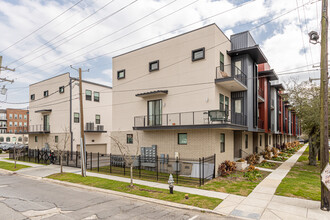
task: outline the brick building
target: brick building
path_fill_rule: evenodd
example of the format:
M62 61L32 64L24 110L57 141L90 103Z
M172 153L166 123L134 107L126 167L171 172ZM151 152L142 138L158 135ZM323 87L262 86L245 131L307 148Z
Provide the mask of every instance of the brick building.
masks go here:
M28 131L29 119L29 115L28 110L18 109L9 109L9 107L6 111L7 117L7 133L25 133Z

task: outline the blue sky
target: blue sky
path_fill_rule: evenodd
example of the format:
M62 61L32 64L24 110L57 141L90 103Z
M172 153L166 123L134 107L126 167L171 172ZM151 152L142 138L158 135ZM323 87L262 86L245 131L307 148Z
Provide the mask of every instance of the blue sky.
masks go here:
M1 76L16 80L14 84L4 83L8 90L7 96L0 96L1 101L22 103L28 101L28 85L35 82L66 72L70 72L72 76L76 76L77 72L71 69L70 65L91 70L84 74L84 79L90 80L100 83L111 85L111 70L112 66L111 57L203 26L215 22L229 38L231 34L252 29L251 33L266 55L271 66L279 75L295 68L308 65L307 69L312 69L312 64L319 61L319 45L309 45L307 33L312 30L319 31L320 2L310 4L308 0L231 0L221 0L217 1L205 0L137 0L72 0L68 1L52 0L0 0L0 21L1 35L0 53L3 57L3 64L16 69L16 72L2 71ZM303 80L318 76L318 71L286 75L281 75L280 80L286 83L293 77ZM303 5L301 8L255 29L255 27L297 7ZM0 104L1 108L10 107L26 107L27 104L18 105ZM202 19L228 10L230 11L206 20ZM13 44L29 34L32 34L18 43ZM59 17L53 19L71 7L73 7ZM41 25L46 25L36 32ZM91 28L97 22L101 23Z

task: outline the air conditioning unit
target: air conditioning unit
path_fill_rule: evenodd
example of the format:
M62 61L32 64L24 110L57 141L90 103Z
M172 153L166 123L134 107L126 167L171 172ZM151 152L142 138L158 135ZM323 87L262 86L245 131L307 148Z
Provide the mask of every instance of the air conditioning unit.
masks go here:
M97 125L97 131L104 131L104 125Z
M86 123L86 130L89 131L94 131L94 123L90 122L91 123Z

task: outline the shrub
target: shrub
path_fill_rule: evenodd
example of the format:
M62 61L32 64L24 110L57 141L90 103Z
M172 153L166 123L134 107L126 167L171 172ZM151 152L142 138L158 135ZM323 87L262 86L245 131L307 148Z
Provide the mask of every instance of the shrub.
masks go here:
M247 161L242 158L237 161L238 162L244 162Z
M278 149L273 147L271 151L272 152L274 156L278 156L278 151L279 153Z
M250 181L254 181L261 177L262 177L262 176L261 172L252 165L250 165L247 170L246 173L245 171L243 176L249 180Z
M232 162L228 160L227 160L220 164L220 165L218 169L218 173L222 176L223 176L223 177L228 175L232 173L232 172L236 170L236 163L234 162Z
M2 149L0 149L0 154L2 154Z
M255 153L253 154L252 154L247 157L246 156L246 161L250 164L252 165L257 164L260 158L261 157L257 154Z

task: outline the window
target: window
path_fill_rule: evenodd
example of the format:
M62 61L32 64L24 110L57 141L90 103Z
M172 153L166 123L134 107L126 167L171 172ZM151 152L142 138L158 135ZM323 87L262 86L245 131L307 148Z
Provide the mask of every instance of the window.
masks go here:
M154 71L159 70L159 60L155 61L149 62L149 72L150 72Z
M12 130L9 130L9 133L12 133Z
M181 145L187 145L187 133L178 133L178 144Z
M224 95L220 94L220 111L224 111Z
M220 70L223 71L224 71L224 56L220 51Z
M238 99L239 100L235 100L235 113L242 113L241 104L242 106L242 100Z
M27 115L24 115L24 119L27 119Z
M12 119L13 117L13 115L11 114L9 114L9 118Z
M38 142L38 136L35 136L34 140L35 138L35 142Z
M22 122L19 122L19 126L22 126Z
M125 78L125 69L117 71L117 79L121 79Z
M96 124L100 124L100 115L96 115L95 118L95 122Z
M162 123L162 100L151 100L150 102L149 100L147 105L148 105L147 109L148 115L148 125L150 126L154 126L161 125Z
M16 137L12 137L12 141L15 142L16 142Z
M240 60L236 60L234 64L235 64L235 72L234 70L235 75L240 75L241 74L242 66L242 61Z
M14 118L17 119L18 117L18 115L16 114L14 114Z
M10 137L6 137L6 142L10 142Z
M35 94L31 94L30 98L31 100L35 100Z
M225 152L225 135L226 134L222 133L220 135L220 151L221 153Z
M225 108L226 116L230 115L229 114L229 97L225 96Z
M127 134L127 144L133 144L133 134Z
M27 122L24 122L24 127L27 127Z
M100 98L100 96L99 92L94 92L94 100L95 102L99 102Z
M269 135L269 145L271 145L271 135Z
M205 58L205 48L202 48L194 50L192 52L192 61L195 61L200 60Z
M23 138L22 140L22 137L18 137L18 142L22 142Z
M14 133L17 133L17 130L15 128Z
M59 87L59 93L64 93L64 86L60 86L62 87Z
M55 143L58 143L58 136L55 136Z
M19 119L22 119L22 115L20 113L19 115Z
M248 134L246 134L245 137L245 149L248 149Z
M17 122L14 122L14 126L16 127L17 126Z
M12 121L10 121L9 124L10 128L13 124Z
M49 93L49 91L47 90L45 91L44 92L44 97L48 97Z
M0 142L4 142L4 137L0 137Z
M92 91L90 90L86 90L85 92L86 96L86 100L87 100L91 101L92 99Z
M74 123L79 123L79 113L74 113Z
M260 146L262 146L262 136L260 134Z

